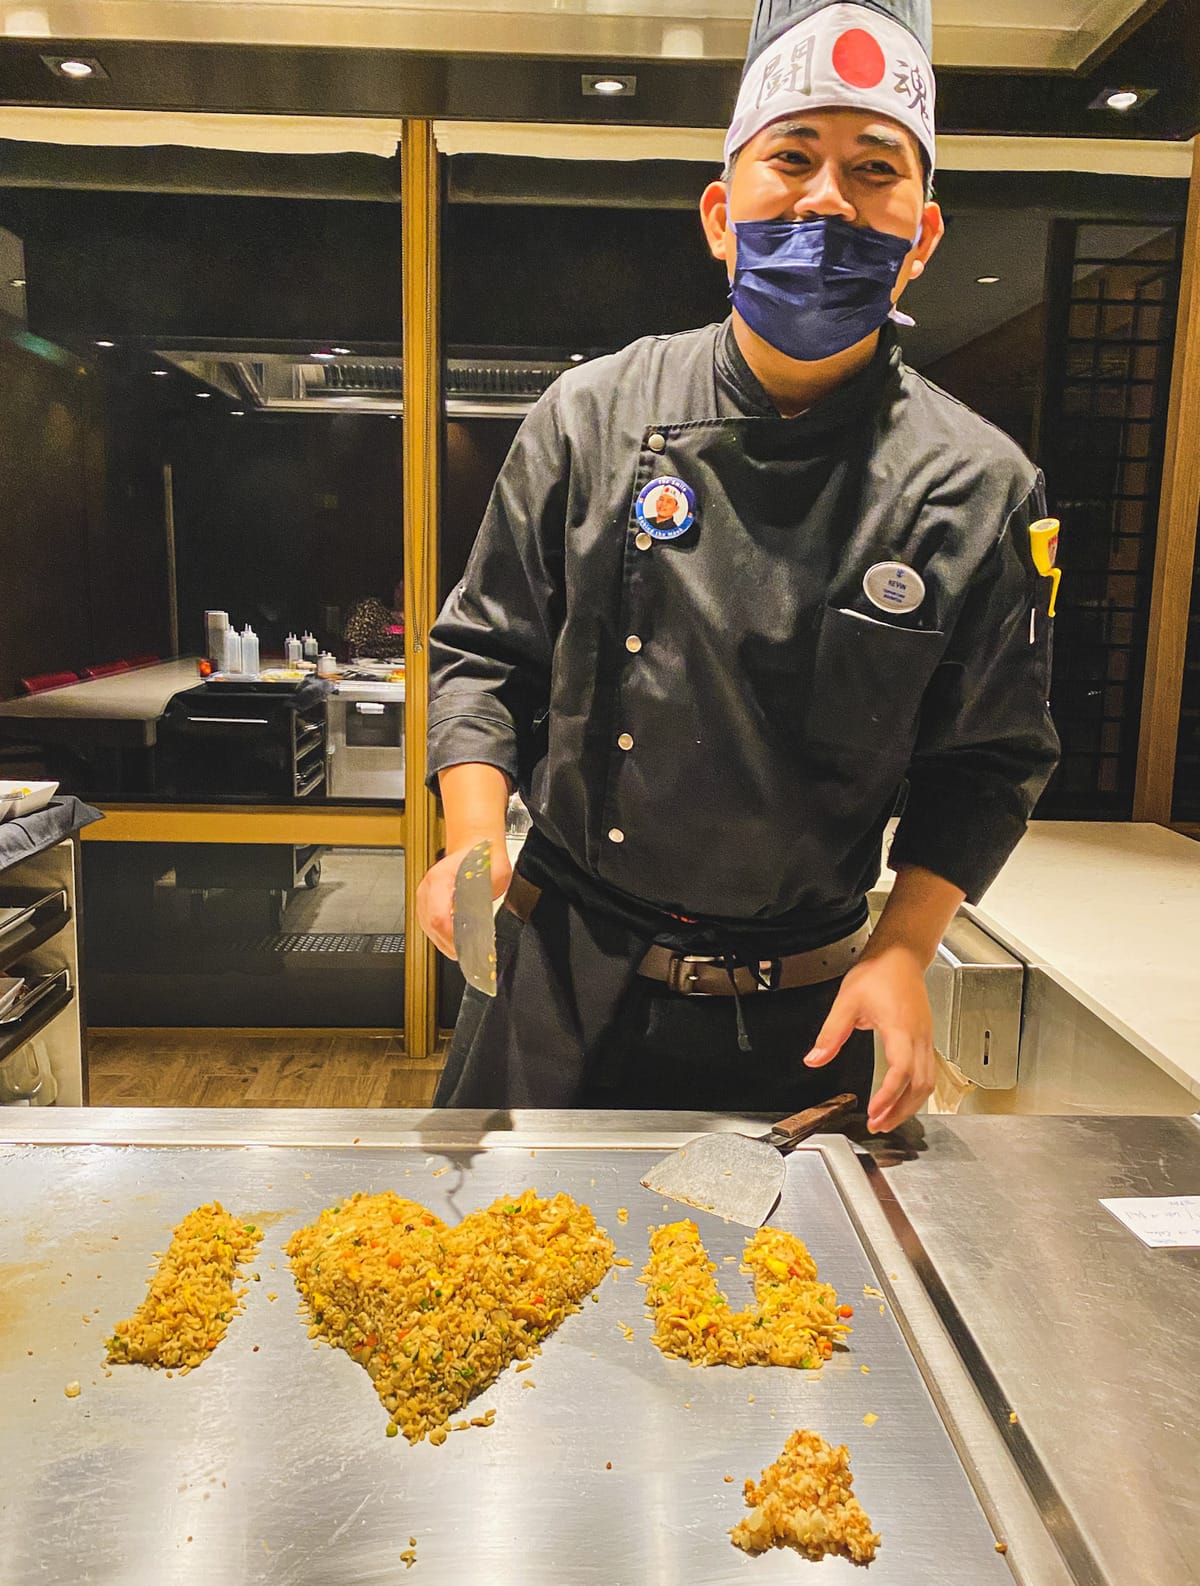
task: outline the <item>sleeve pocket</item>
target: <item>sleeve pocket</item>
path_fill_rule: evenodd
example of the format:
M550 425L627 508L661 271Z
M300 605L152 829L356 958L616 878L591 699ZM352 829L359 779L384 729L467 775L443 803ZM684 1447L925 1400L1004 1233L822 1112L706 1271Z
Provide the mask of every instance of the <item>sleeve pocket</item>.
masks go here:
M927 685L944 652L948 637L943 631L900 628L844 609L825 607L821 619L805 721L807 736L814 741L886 755L907 754L914 739L918 713Z

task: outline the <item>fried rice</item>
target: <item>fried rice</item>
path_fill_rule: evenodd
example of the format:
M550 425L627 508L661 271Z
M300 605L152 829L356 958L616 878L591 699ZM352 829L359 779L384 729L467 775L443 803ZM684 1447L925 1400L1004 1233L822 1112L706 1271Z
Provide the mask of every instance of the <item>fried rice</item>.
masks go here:
M744 1487L745 1502L753 1510L729 1532L733 1544L752 1554L774 1547L791 1546L814 1561L828 1554L841 1554L860 1564L873 1560L882 1538L872 1531L870 1521L853 1494L848 1449L843 1445L833 1448L813 1431L792 1431L778 1460L762 1471L759 1483L747 1478Z
M254 1260L263 1232L253 1223L225 1211L217 1201L192 1210L173 1231L172 1241L150 1282L146 1298L131 1317L118 1323L107 1343L109 1363L136 1363L173 1369L190 1369L203 1364L226 1333L231 1318L239 1311L246 1289L234 1289L240 1268Z
M615 1246L588 1209L563 1193L544 1200L530 1189L448 1226L421 1205L392 1193L353 1195L292 1236L286 1246L297 1285L311 1317L310 1335L323 1337L364 1366L390 1418L389 1436L397 1429L410 1441L444 1442L450 1417L490 1384L513 1359L526 1359L604 1277L612 1264Z
M850 1307L839 1307L837 1294L831 1285L818 1281L816 1265L801 1239L778 1229L760 1228L746 1244L740 1270L754 1278L755 1303L735 1313L715 1281L716 1264L709 1259L694 1221L684 1220L651 1231L651 1255L640 1281L647 1286L646 1304L653 1314L656 1328L651 1341L665 1354L703 1365L818 1367L832 1352L835 1343L850 1330L838 1313L850 1314Z

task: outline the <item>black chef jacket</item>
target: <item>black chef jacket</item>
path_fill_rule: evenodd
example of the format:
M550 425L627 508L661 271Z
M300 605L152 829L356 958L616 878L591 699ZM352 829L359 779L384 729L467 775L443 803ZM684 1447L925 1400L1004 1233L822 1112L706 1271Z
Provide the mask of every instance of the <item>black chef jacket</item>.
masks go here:
M1048 715L1049 581L1037 576L1026 530L1044 512L1041 476L1010 439L904 365L889 326L869 367L798 417L781 418L743 360L730 323L643 341L559 377L526 419L503 466L463 580L451 594L431 634L429 777L458 762L492 763L519 785L542 846L601 894L685 916L762 922L852 918L877 875L883 828L905 783L908 790L890 861L922 865L978 899L1013 848L1056 761L1058 741ZM657 477L679 478L693 492L695 525L670 542L647 537L635 513L638 492ZM883 612L867 597L863 576L879 562L898 562L920 574L925 597L909 612Z

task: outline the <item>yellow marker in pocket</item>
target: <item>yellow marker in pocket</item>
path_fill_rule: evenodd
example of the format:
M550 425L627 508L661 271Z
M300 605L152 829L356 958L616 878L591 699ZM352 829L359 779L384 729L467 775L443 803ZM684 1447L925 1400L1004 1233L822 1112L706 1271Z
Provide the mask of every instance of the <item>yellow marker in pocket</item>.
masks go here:
M1060 528L1059 519L1045 518L1034 522L1029 529L1031 553L1037 572L1052 579L1052 589L1047 614L1054 618L1056 598L1061 577L1061 569L1055 566Z

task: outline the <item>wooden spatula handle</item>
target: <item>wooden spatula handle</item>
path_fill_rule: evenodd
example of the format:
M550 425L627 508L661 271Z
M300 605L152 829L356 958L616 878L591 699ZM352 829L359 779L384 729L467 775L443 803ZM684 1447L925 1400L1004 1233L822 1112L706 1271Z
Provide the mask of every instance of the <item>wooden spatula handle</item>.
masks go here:
M857 1097L850 1093L843 1093L825 1102L791 1115L775 1124L768 1138L770 1143L784 1150L789 1149L814 1133L852 1111L857 1105Z

